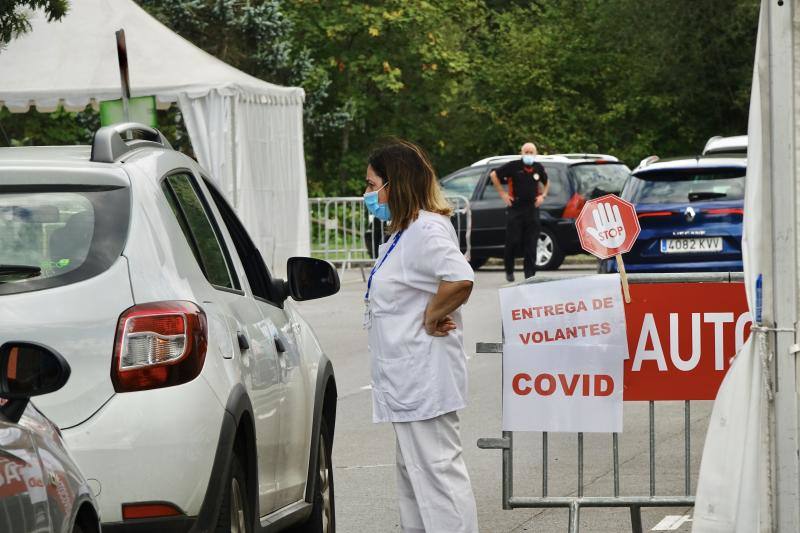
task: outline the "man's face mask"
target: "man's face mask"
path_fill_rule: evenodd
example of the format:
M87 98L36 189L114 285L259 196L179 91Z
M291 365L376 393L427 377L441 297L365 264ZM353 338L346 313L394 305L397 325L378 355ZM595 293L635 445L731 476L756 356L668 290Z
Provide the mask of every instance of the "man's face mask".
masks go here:
M534 156L529 154L525 154L523 155L522 156L522 160L525 165L529 166L533 165L534 161Z

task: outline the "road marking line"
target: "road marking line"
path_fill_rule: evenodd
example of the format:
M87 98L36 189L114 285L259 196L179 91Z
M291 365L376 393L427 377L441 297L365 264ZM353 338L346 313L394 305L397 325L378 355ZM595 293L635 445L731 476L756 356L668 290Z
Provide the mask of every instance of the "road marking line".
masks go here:
M384 468L391 467L395 467L396 465L394 462L389 464L364 465L341 466L337 466L334 468L343 470L360 469Z
M659 522L651 531L673 531L679 529L684 523L693 521L691 515L668 515Z

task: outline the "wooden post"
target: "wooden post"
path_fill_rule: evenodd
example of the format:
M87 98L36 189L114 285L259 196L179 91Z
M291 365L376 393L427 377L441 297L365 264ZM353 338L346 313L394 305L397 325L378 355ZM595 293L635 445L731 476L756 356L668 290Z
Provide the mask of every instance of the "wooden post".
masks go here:
M623 260L621 254L615 255L617 266L618 272L620 273L625 303L629 304L631 301L628 282Z

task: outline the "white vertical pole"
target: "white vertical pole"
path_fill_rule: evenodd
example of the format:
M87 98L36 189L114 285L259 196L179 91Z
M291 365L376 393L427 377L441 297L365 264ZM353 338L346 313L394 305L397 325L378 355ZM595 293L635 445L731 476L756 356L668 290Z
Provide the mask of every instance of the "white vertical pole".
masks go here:
M794 60L792 27L794 0L762 0L766 2L769 16L769 122L772 210L772 296L774 320L777 331L775 335L775 405L774 450L776 463L775 474L775 511L774 524L779 532L800 532L800 472L798 457L798 402L795 355L790 350L794 344L798 302L797 281L796 191L795 166Z

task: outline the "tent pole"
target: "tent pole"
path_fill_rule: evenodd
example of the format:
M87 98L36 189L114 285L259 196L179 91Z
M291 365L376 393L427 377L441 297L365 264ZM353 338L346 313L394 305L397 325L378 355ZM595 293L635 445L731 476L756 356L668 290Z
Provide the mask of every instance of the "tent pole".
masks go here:
M772 290L768 293L772 298L775 333L775 393L773 438L775 458L775 531L800 532L800 469L798 463L798 402L795 354L791 352L795 341L798 299L797 285L798 281L796 216L797 188L795 161L795 117L793 55L793 1L765 0L769 16L769 137L771 173L772 219Z
M229 156L231 163L232 193L232 202L234 210L238 210L238 179L236 165L236 158L237 154L236 149L236 111L238 97L235 95L227 97L230 98L230 132L228 148Z

